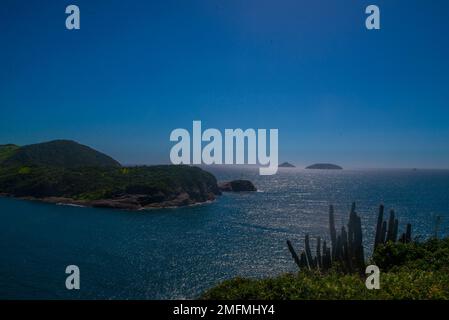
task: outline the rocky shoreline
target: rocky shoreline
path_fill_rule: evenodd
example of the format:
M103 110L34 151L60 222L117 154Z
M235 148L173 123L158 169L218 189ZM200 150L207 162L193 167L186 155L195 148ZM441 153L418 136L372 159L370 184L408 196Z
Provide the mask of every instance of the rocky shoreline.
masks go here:
M0 193L1 197L9 197L24 200L62 205L86 207L116 209L123 210L136 211L152 209L175 208L209 203L216 200L217 196L221 195L221 192L236 192L257 191L257 188L253 185L251 181L245 180L232 180L234 181L223 182L217 185L217 187L207 192L195 192L191 194L181 190L178 194L164 195L163 193L149 194L120 194L112 198L91 200L71 198L72 197L56 196L37 197L33 196L19 196L8 193Z
M27 196L23 197L19 197L9 194L0 193L0 196L5 197L9 197L24 200L63 205L70 205L83 207L102 208L136 211L149 209L172 208L176 208L201 204L209 203L217 199L215 193L208 193L203 199L196 199L185 192L183 192L174 197L157 202L148 202L148 195L122 195L122 196L110 199L86 200L82 200L65 197L42 197L42 198Z

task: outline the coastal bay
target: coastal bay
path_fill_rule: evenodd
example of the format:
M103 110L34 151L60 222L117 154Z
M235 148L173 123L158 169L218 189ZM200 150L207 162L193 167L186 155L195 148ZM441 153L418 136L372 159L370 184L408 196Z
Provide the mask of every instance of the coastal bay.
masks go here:
M366 236L364 240L368 253L371 248L379 203L384 203L387 208L394 208L400 221L412 223L414 234L424 238L434 235L436 213L441 215L440 237L446 236L449 229L448 209L449 170L443 170L296 170L280 172L275 176L260 176L255 168L210 168L210 172L220 181L230 181L243 178L252 181L257 186L258 192L225 193L210 204L140 212L49 204L35 201L23 201L12 198L0 198L0 247L4 258L0 260L0 271L5 281L0 284L0 297L16 298L157 299L195 298L222 281L238 276L250 278L274 277L286 272L296 272L297 268L284 241L290 238L300 249L306 233L313 235L326 235L328 228L328 205L334 203L336 228L347 223L347 214L352 201L356 201L358 210ZM65 266L76 263L81 269L81 285L90 290L70 291L65 289Z

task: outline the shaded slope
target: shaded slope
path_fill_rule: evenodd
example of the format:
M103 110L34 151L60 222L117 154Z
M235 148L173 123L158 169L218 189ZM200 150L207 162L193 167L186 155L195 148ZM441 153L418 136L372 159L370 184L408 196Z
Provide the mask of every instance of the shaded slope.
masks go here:
M117 161L110 157L89 147L70 140L55 140L53 141L29 145L18 148L3 160L2 165L7 166L45 166L71 168L78 167L121 167Z

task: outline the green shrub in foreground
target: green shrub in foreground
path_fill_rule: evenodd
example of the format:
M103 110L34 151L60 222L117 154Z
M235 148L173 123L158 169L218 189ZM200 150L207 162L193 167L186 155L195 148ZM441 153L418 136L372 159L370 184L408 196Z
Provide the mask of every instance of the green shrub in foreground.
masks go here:
M424 242L414 242L405 244L389 242L387 244L379 246L374 253L370 263L377 265L382 271L393 271L398 268L407 267L410 269L418 269L428 271L428 270L449 272L449 238L439 240L435 239L430 239Z
M321 300L325 299L336 300L394 299L449 299L449 276L442 272L429 272L418 270L403 270L393 273L381 273L381 290L368 290L365 285L365 279L357 275L344 275L336 273L321 275L314 273L301 272L296 275L286 274L275 278L263 279L248 279L236 278L222 283L206 292L201 298L206 299L229 300L239 299L248 300L254 299L269 300Z
M422 242L417 242L405 244L389 242L378 247L373 255L370 263L377 265L380 269L380 290L368 290L365 285L365 277L355 274L344 274L335 270L325 274L304 271L297 274L285 274L275 278L259 279L247 279L237 278L225 281L204 293L202 299L251 299L274 300L293 300L297 299L312 300L321 299L346 300L381 299L404 299L408 300L439 299L449 299L449 238L440 240L432 239Z

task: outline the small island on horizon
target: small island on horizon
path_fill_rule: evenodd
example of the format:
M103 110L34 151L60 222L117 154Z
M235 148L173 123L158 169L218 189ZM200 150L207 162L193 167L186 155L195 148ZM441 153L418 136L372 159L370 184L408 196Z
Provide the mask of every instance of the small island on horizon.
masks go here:
M311 165L305 168L306 169L317 169L334 170L340 170L344 169L340 166L334 164L328 163L317 163L312 165Z
M278 167L283 168L295 168L295 165L292 164L288 162L283 162L282 164L278 165Z

